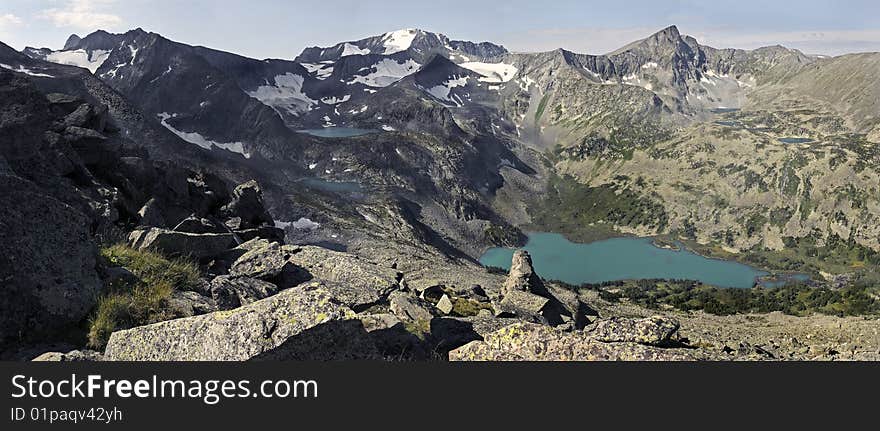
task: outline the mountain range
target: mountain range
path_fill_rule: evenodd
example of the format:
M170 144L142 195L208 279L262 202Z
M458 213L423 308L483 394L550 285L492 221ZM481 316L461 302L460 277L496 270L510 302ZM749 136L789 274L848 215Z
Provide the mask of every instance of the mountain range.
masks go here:
M148 200L146 194L178 196L186 184L207 183L214 197L222 187L257 180L272 220L288 242L365 256L406 273L414 283L457 284L451 278L485 271L476 261L487 247L523 245L528 231L551 231L586 240L619 235L662 236L682 241L705 254L739 260L769 269L823 274L825 283L852 283L869 273L880 243L880 53L821 57L778 46L750 50L709 48L671 26L601 56L561 50L521 54L494 43L453 40L439 33L409 28L325 47L308 47L292 59L254 59L215 49L184 44L141 29L115 34L99 30L84 37L71 35L60 50L28 47L19 52L0 42L0 74L22 99L36 91L47 96L52 116L26 111L34 126L12 121L8 129L22 138L0 156L0 162L48 190L65 190L54 198L91 215L91 236L110 223L129 231L140 226L172 229L187 220L192 209L175 198ZM111 175L118 166L131 166L132 158L188 178L150 192L129 185L143 181L144 167ZM80 159L89 170L57 167Z

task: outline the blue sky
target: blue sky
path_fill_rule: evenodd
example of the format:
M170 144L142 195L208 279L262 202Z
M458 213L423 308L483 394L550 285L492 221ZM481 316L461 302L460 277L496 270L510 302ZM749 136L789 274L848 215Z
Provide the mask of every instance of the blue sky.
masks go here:
M3 0L0 4L0 40L19 49L28 46L59 48L71 32L83 36L98 28L119 33L138 26L182 42L213 47L258 58L293 58L306 46L323 46L402 28L419 28L443 33L454 39L497 42L514 51L543 51L561 47L578 52L599 54L607 52L675 23L683 33L692 35L705 44L718 47L752 48L778 43L810 53L834 55L849 52L880 51L880 2L873 0L821 1L817 0L783 1L762 0L712 1L683 0L645 1L504 0L500 1L459 0L409 1L391 0L321 0L299 1L260 0L237 1L113 0Z

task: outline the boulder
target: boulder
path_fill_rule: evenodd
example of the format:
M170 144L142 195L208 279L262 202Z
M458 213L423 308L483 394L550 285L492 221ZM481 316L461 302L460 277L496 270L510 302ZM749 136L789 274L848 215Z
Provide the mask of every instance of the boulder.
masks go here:
M180 222L172 229L175 231L200 234L209 233L223 233L228 231L208 219L195 216L196 215L191 215Z
M255 302L273 295L277 293L279 289L276 285L257 279L245 277L218 276L211 281L211 295L217 307L222 310L226 310L235 308Z
M546 323L546 319L543 314L551 300L543 297L526 291L518 290L509 290L500 302L496 304L496 316L500 317L507 316L516 316L529 321Z
M285 232L283 229L272 226L261 226L261 227L246 229L241 229L235 228L234 233L239 236L240 239L244 241L250 240L256 238L266 239L272 241L283 242L285 238Z
M677 320L660 316L654 316L649 318L639 319L617 317L599 321L593 330L589 333L591 337L599 341L608 342L630 342L651 345L667 345L673 342L673 337L681 326Z
M187 317L204 314L217 311L217 307L211 297L207 297L192 291L179 291L175 290L170 298L168 306L176 317Z
M543 286L541 279L534 271L531 258L527 251L521 249L514 252L508 277L503 284L501 291L502 296L506 296L510 291L521 291L537 293Z
M51 339L55 333L78 323L92 310L101 291L101 282L96 271L97 249L90 239L90 219L72 207L44 193L32 183L16 176L0 174L0 278L0 345L11 339L19 340L23 337L38 337L43 341Z
M229 311L221 311L199 316L167 321L115 332L111 335L104 354L105 360L146 361L197 361L370 359L378 357L375 347L370 341L362 322L356 319L353 311L335 301L327 290L319 289L289 289L269 298Z
M201 259L216 256L229 249L236 246L236 240L233 234L229 233L219 234L197 234L182 232L177 232L160 228L147 228L133 231L129 237L129 244L133 247L140 250L153 249L169 256L176 257L180 256Z
M261 188L256 181L252 180L234 187L230 202L220 210L227 217L237 217L241 219L236 229L247 229L267 225L271 226L274 222L271 216L266 209L263 202L263 197Z
M161 227L165 226L165 219L161 208L158 202L155 198L152 198L139 209L137 213L140 218L140 226Z
M313 246L294 247L286 246L282 248L291 251L290 262L303 269L316 278L346 285L353 289L363 290L365 294L386 297L393 291L400 287L400 277L397 270L372 263L350 254Z
M430 305L426 302L415 297L408 293L400 291L390 293L389 298L390 310L400 319L416 321L420 320L424 321L432 319L434 317L429 309Z
M520 322L505 327L492 333L484 335L484 341L474 341L450 352L449 359L456 361L606 361L636 361L717 360L720 356L698 349L669 349L629 342L605 343L590 337L581 331L564 332L552 327L532 323Z
M234 261L230 268L230 275L238 277L248 277L268 280L280 275L291 256L290 252L283 250L280 244L263 240L251 245L248 250Z
M436 305L437 309L439 310L444 314L450 314L453 310L453 304L451 300L448 295L444 294L440 299Z

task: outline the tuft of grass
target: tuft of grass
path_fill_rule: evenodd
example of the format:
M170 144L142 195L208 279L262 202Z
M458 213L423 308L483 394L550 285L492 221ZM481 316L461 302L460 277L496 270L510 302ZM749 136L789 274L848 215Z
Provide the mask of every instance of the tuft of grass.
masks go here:
M174 317L173 311L167 306L174 290L189 290L198 279L199 273L195 263L180 259L169 259L158 253L151 251L140 251L124 245L118 244L101 249L101 254L109 266L125 268L135 276L136 280L119 279L108 286L108 292L100 298L90 324L87 344L94 349L104 349L112 332L119 330L166 320Z

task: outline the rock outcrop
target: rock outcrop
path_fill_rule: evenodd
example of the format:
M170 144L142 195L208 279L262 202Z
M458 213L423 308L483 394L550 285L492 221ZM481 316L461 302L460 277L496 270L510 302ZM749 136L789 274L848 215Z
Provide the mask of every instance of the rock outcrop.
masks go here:
M364 327L351 309L340 304L324 289L316 287L309 289L289 289L269 298L232 310L175 320L114 332L111 336L104 354L106 360L164 361L241 360L363 359L377 356L373 345L366 340Z

